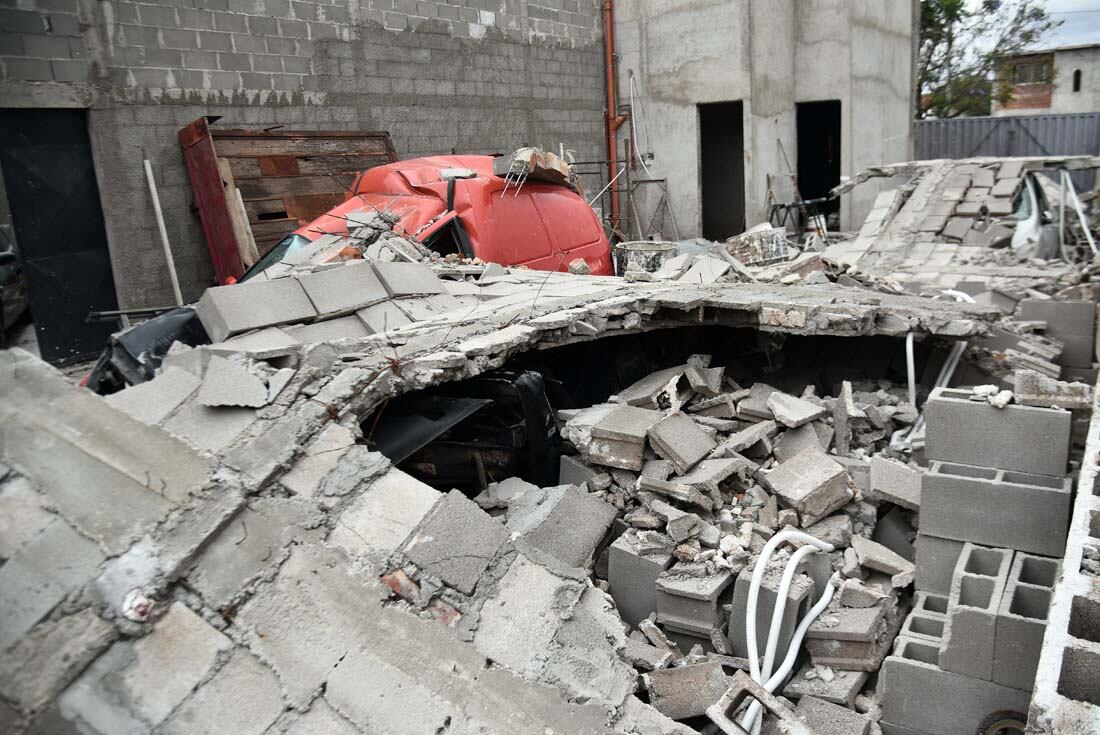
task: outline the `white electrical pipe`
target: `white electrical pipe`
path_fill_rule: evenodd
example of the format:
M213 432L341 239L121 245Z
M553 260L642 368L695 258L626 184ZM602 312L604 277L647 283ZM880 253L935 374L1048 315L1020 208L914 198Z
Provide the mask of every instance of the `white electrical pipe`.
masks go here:
M783 682L793 669L803 640L810 626L828 606L834 596L835 588L839 583L839 574L834 572L820 598L801 621L794 631L787 653L779 668L763 685L768 692L773 692ZM752 728L752 733L758 733L762 722L757 720L761 705L754 699L746 711L741 724L743 729Z
M834 546L819 540L818 543L804 546L796 550L789 559L780 582L777 592L777 599L773 611L761 674L763 680L770 678L780 638L780 631L787 601L787 597L792 581L803 558L818 551L832 552Z
M915 368L914 345L914 333L908 332L906 340L906 356L908 379L909 402L915 410L916 406L916 383Z
M154 208L154 212L166 260L172 287L177 306L183 306L183 301L179 283L169 242L153 173L150 162L147 158L144 162L144 168Z

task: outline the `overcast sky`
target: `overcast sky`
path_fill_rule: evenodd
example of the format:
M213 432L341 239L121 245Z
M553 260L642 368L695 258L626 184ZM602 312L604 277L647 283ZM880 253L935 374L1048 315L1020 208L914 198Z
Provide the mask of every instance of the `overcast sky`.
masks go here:
M1050 34L1049 38L1041 45L1045 47L1100 43L1100 0L1048 0L1046 6L1054 19L1063 21L1062 25Z

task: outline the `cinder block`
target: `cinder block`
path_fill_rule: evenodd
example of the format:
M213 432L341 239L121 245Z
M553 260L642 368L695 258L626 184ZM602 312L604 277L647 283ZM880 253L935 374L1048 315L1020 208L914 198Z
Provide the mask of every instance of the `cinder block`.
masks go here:
M650 428L662 418L661 412L626 405L618 407L591 428L591 439L586 452L586 459L607 466L640 471L642 466L646 435Z
M212 341L221 342L230 336L251 330L281 324L307 321L315 317L317 313L301 284L292 277L266 281L249 281L235 285L210 288L203 295L196 306L197 314Z
M729 571L707 576L697 576L686 574L678 574L675 566L657 579L656 588L658 623L669 624L709 637L710 632L720 625L722 614L718 601L720 596L733 581L733 575Z
M617 515L616 508L595 496L568 485L547 488L535 488L512 500L509 506L506 529L518 534L528 543L570 566L587 567L592 560L595 550L607 534Z
M428 266L420 263L388 262L374 261L373 266L376 273L390 296L395 297L446 293L446 289L434 271Z
M1047 617L1059 565L1059 560L1017 553L1015 557L997 615L993 675L994 682L1020 689L1031 690L1034 684L1035 675L1046 629Z
M891 597L870 608L842 608L835 597L823 613L809 628L806 635L806 647L815 665L848 670L874 671L879 668L903 621L895 599Z
M935 645L922 640L898 637L894 654L886 658L880 672L878 690L882 711L883 732L926 733L930 735L953 735L976 732L983 719L994 712L1005 711L1021 714L1026 718L1031 693L991 682L972 678L943 670L937 664L938 650ZM901 730L894 725L890 731L884 726L888 723L904 723Z
M637 532L627 531L609 547L608 578L609 592L614 600L624 621L633 627L657 610L656 591L656 581L660 573L669 567L673 560L671 544L659 545L647 542Z
M1097 359L1094 353L1096 305L1090 301L1039 300L1025 299L1019 303L1015 318L1024 321L1043 321L1047 323L1046 334L1064 343L1064 349L1058 361L1060 365L1087 368Z
M899 634L901 636L930 642L938 646L942 638L947 618L943 615L914 610L906 617Z
M1064 552L1069 523L1072 489L1072 477L1059 478L976 466L933 461L923 479L920 519L921 532L938 537L1018 550L1048 556L1061 556Z
M992 682L997 614L1004 591L1013 555L1012 550L984 548L967 542L957 562L950 593L945 627L940 645L939 666L946 671Z
M926 455L929 460L998 468L1013 471L1061 477L1066 476L1072 414L1064 410L1013 405L997 408L987 403L968 400L971 391L945 388L936 388L925 405L926 431Z
M349 313L387 299L388 293L372 267L372 263L364 261L302 275L297 279L319 315L323 317L331 317Z
M944 596L949 594L954 569L965 542L949 539L944 539L919 532L915 540L916 560L915 586L917 590Z
M780 638L777 650L786 650L798 622L813 604L812 595L814 588L813 580L805 574L797 574L790 585L780 630ZM727 634L734 656L747 657L746 628L746 606L754 567L748 566L741 571L735 582ZM762 656L766 646L783 566L769 565L760 586L757 604L756 628L758 650Z

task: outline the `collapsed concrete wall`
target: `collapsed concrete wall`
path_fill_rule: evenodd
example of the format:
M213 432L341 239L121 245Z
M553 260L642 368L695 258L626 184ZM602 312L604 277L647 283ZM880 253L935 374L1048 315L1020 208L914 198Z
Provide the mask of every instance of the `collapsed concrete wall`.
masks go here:
M88 109L93 150L121 309L172 304L172 294L142 168L144 157L153 164L185 299L193 300L214 280L177 137L178 130L202 115L218 115L228 127L390 131L400 158L453 151L490 154L532 144L576 150L579 160L602 158L603 77L598 6L592 2L566 0L551 5L531 3L372 2L352 0L324 3L266 0L198 3L196 7L114 1L61 0L0 10L4 44L0 51L0 107Z

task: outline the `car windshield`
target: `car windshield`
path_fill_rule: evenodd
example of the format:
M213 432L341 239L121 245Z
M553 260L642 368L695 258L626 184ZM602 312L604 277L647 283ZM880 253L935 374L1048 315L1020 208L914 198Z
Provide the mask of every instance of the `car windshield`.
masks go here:
M297 234L293 234L286 237L278 243L246 271L241 278L241 282L246 281L292 254L309 245L311 241L303 236Z

